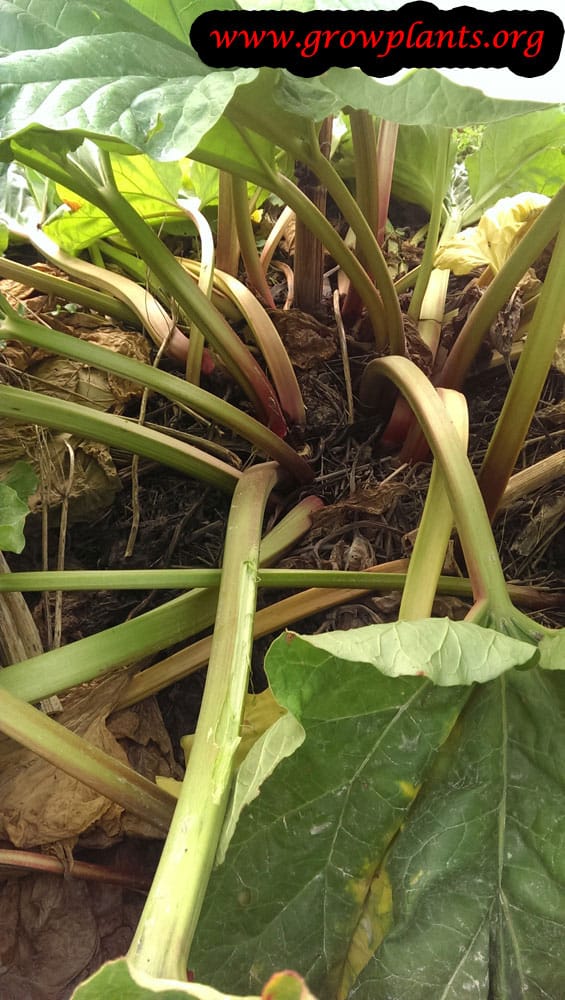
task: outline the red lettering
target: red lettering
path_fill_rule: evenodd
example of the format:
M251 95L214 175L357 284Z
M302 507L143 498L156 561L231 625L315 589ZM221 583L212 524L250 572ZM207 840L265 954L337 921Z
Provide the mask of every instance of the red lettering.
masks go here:
M433 36L433 32L430 30L425 30L420 32L416 38L415 47L419 49L423 48L434 49Z
M529 58L538 56L543 44L544 36L544 30L537 30L530 33L528 37L526 46L524 49L524 56Z
M407 48L413 48L412 42L412 38L415 30L418 25L421 25L425 22L419 20L412 23L408 29L406 45Z
M326 31L322 33L326 36L325 44L324 46L326 49L330 47L331 43L336 36L339 38L341 34L341 30Z
M466 48L465 39L465 35L468 34L469 30L466 26L462 26L459 30L459 35L458 44L460 48Z
M368 34L363 30L361 30L356 33L361 36L361 43L364 48L377 48L384 35L384 31L380 30L378 34L373 30Z
M340 36L339 43L341 48L349 48L353 46L356 41L356 37L358 33L351 30L345 30Z
M266 33L271 36L273 48L277 48L279 47L286 48L290 45L295 33L292 29L287 32L283 31L277 32L271 30Z
M210 31L210 37L215 36L216 47L220 48L224 47L229 48L236 40L239 33L238 30L234 30L230 32L227 30L221 33L217 30Z
M404 42L404 33L401 29L395 32L391 31L387 32L387 46L385 52L378 54L378 58L386 57L393 49L399 47Z
M527 35L527 30L518 31L514 30L510 32L511 42L511 47L516 48L518 42L521 37Z
M507 31L501 28L493 37L492 42L495 48L503 48L508 44L508 40L509 36Z
M447 47L452 48L457 47L457 42L455 41L454 34L452 30L439 30L435 32L437 39L437 47L442 48L446 39L447 39Z

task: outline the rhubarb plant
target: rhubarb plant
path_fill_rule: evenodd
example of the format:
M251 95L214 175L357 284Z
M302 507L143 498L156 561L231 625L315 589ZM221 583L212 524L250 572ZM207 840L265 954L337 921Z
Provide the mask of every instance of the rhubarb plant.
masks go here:
M134 571L134 575L4 574L0 590L172 586L196 588L155 610L76 643L6 667L0 674L0 729L91 787L141 816L166 838L162 859L128 957L104 967L76 991L76 998L189 996L210 1000L241 994L275 998L411 998L561 996L565 981L561 942L565 921L560 820L565 807L563 633L545 630L513 606L488 524L512 466L562 326L563 218L562 110L514 101L498 102L424 69L386 86L356 70L330 69L322 78L305 80L271 69L210 70L187 42L194 18L205 8L239 9L236 2L80 0L80 18L65 0L42 0L27 6L8 0L0 13L3 47L0 59L0 152L16 195L16 178L44 189L47 217L61 199L72 213L49 221L7 210L8 225L83 284L84 301L141 321L162 344L179 334L156 300L165 297L194 327L193 351L177 340L192 383L33 323L0 300L0 334L137 381L238 433L275 464L256 465L243 473L211 455L124 419L5 385L0 390L1 416L69 430L151 458L233 494L223 571ZM287 418L301 424L303 415L287 358L259 342L275 387L217 307L220 297L242 298L225 274L213 283L211 252L192 277L151 227L180 217L178 163L186 158L220 169L230 186L239 239L249 272L258 278L246 211L246 180L272 192L294 212L339 263L368 317L379 352L394 355L369 362L361 391L368 404L388 380L404 395L435 457L431 493L411 567L387 567L396 573L271 575L261 568L307 527L316 498L299 504L285 539L260 539L263 511L272 486L285 487L281 469L301 484L313 478L309 464L283 440ZM397 181L430 211L430 231L410 310L436 345L446 287L435 255L437 242L478 218L493 202L527 184L552 199L486 289L437 381L446 387L459 385L484 333L524 272L556 234L557 240L521 363L481 476L488 512L451 417L453 398L437 391L406 355L405 321L380 243L394 155ZM179 801L91 748L28 704L90 681L205 630L216 622L213 634L133 677L118 702L126 706L209 662L204 701ZM281 718L260 737L235 772L253 634L267 634L321 606L321 594L298 594L272 611L254 613L256 586L301 587L310 582L344 599L343 587L405 589L399 622L327 636L281 635L270 648L265 667ZM350 110L358 161L355 194L319 146L319 122ZM256 409L257 420L195 385L200 366L202 335ZM288 174L288 158L307 167L331 196L356 238L356 255ZM468 157L468 183L452 184L452 128L486 124L480 149ZM427 618L433 594L447 585L475 601L465 622ZM447 582L439 576L452 519L464 552L470 580ZM403 162L412 138L426 151L418 177ZM99 267L103 252L140 277L137 283ZM512 142L528 133L526 162L514 178ZM99 265L64 256L66 247L96 254ZM94 224L67 243L75 215ZM366 187L376 161L381 185L377 195ZM95 246L98 238L119 235L120 245ZM239 310L257 316L257 304Z

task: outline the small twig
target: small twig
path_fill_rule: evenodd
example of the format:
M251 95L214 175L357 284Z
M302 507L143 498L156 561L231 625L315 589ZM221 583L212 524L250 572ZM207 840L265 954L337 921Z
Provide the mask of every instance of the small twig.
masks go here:
M294 211L290 207L286 206L282 211L272 228L265 242L260 258L261 265L266 276L266 274L275 250L288 228L294 225L295 219Z
M290 265L280 261L273 261L272 266L283 273L286 277L287 291L285 302L283 306L283 310L286 311L290 310L294 301L294 289L295 285L294 280L294 272Z
M334 313L338 334L343 366L347 405L347 424L352 425L354 421L354 408L350 369L345 332L340 310L340 299L339 292L336 288L333 293L333 305Z
M64 862L57 858L36 852L14 849L0 849L0 865L3 869L24 871L31 870L51 873L68 879L73 878L101 882L110 885L118 885L134 891L147 893L151 884L151 879L147 874L137 869L132 871L119 869L112 866L104 866L81 861L73 861L67 871Z

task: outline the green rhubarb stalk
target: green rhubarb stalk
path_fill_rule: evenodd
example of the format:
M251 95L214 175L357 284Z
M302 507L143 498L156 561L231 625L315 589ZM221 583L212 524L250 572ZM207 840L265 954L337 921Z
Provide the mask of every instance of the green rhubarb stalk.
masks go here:
M376 168L379 186L378 199L378 220L375 232L379 246L383 245L389 209L399 124L383 119L380 123L377 144L377 163Z
M103 255L118 264L121 270L127 272L144 288L149 287L156 298L163 302L169 301L170 297L161 288L155 277L140 258L106 240L99 240L99 245ZM238 322L241 317L239 310L234 306L219 292L214 284L212 292L212 301L216 308L231 322ZM198 265L198 262L181 258L185 270L191 271L190 265ZM183 311L179 309L180 317L190 323L190 317L187 317ZM197 280L199 268L194 271L193 278Z
M316 233L356 287L370 315L378 346L384 348L388 340L392 353L405 354L405 343L402 317L398 300L387 265L376 238L354 198L330 162L320 150L315 124L306 120L304 124L308 137L302 138L288 134L277 122L263 113L258 105L248 106L245 102L244 87L242 93L236 93L226 112L227 117L243 132L249 133L249 127L288 151L297 161L305 163L311 169L326 188L355 234L357 248L370 264L381 298L376 297L379 304L375 309L373 298L375 290L371 281L372 293L358 286L358 274L353 281L353 267L345 267L321 234ZM298 207L285 197L285 201L313 228L314 214L302 214L304 208Z
M425 375L408 358L376 358L368 365L365 373L366 387L370 380L385 374L402 391L420 424L435 458L441 467L473 588L475 603L474 618L482 623L488 624L502 632L524 635L536 642L544 631L515 609L510 601L486 509L469 461L456 430L446 418L443 403Z
M490 327L527 270L536 260L557 233L565 213L565 184L560 189L540 214L491 282L471 312L458 337L438 378L438 383L444 387L459 388Z
M73 686L93 680L113 670L187 639L209 627L214 621L217 599L217 588L192 591L138 617L66 646L6 667L0 673L0 687L26 701L34 702L69 689ZM318 497L307 497L298 504L263 539L261 545L261 565L267 565L278 560L311 526L312 513L323 505Z
M0 295L0 333L7 339L13 339L29 343L44 350L77 360L139 383L162 394L173 401L184 405L207 418L229 427L256 446L260 452L275 459L300 481L311 481L313 474L307 463L288 445L270 430L240 410L202 389L148 365L94 344L88 343L71 336L24 319L15 312L4 297Z
M434 179L433 198L427 236L419 271L408 311L409 315L415 319L420 318L423 301L433 269L433 263L437 248L441 222L445 213L444 202L449 176L450 152L452 137L451 129L443 128L439 132Z
M78 570L19 572L0 575L0 593L52 591L139 590L188 590L194 588L218 588L221 580L221 569L189 569L139 570ZM360 592L403 590L407 575L406 571L375 573L375 567L362 571L259 569L257 576L258 587L265 589L301 589L307 586L327 590L345 588L341 602L348 601L348 587L353 599ZM532 605L534 589L507 584L508 594L534 608L565 605L565 595L535 589L536 599ZM467 578L439 576L437 592L464 597L472 596L472 585ZM325 610L322 604L318 610Z
M413 268L394 281L394 287L397 295L399 296L414 286L420 269L420 265Z
M213 485L231 494L241 474L226 463L186 443L113 414L97 411L88 406L5 385L0 385L0 415L21 423L33 423L66 431L157 461L185 474Z
M377 138L373 116L367 111L350 109L349 116L351 135L354 153L355 175L355 195L357 203L373 233L377 238L379 214L379 176L377 166ZM360 258L367 272L372 275L370 261L360 254Z
M0 688L0 729L3 733L102 795L117 803L147 822L162 834L167 832L175 806L174 798L132 768L93 745L30 705L11 694L6 690Z
M433 464L428 491L408 569L399 612L399 620L416 620L430 617L434 599L453 525L453 516L442 470L436 459ZM468 412L465 397L453 390L440 390L440 397L445 407L445 420L453 423L466 451L468 438Z
M91 200L105 211L128 241L140 254L162 285L179 305L196 323L222 358L228 370L255 405L265 422L279 433L284 433L285 426L275 395L262 370L247 348L224 319L194 282L190 281L179 262L120 192L115 183L109 154L87 140L80 149L67 157L72 182L77 174L88 179L92 186Z
M239 175L274 193L299 216L318 238L342 269L356 289L365 306L375 334L384 349L386 342L385 317L382 300L375 286L355 255L350 251L333 226L300 189L283 174L271 168L254 147L252 137L246 129L240 128L242 134L257 160L257 168L231 159L228 151L222 153L198 148L191 153L192 158L216 167Z
M297 379L290 359L278 332L268 314L257 298L241 281L218 267L214 271L214 283L212 294L218 308L234 322L245 320L254 339L264 358L276 389L283 412L292 425L302 426L305 421L305 410ZM151 276L144 263L130 254L104 243L103 249L105 254L135 275L140 284L151 283ZM183 269L189 273L194 280L199 281L201 266L199 261L179 258Z
M256 612L254 624L254 637L259 638L273 633L294 623L339 605L353 601L374 591L401 590L405 581L406 559L373 567L374 585L369 589L364 581L369 574L331 571L334 588L327 587L330 571L304 571L302 586L312 583L312 588L281 600ZM206 665L210 652L210 640L207 636L135 675L119 697L118 707L122 708L134 704L174 683ZM545 595L533 589L509 585L508 592L516 601L534 609L547 609L548 603ZM438 581L437 592L467 598L472 597L473 589L469 580L442 576ZM288 571L269 570L269 581L282 587L289 585ZM265 584L265 571L259 571L259 585ZM402 568L402 572L390 572L393 566ZM520 634L523 639L523 629Z
M449 280L451 273L449 269L433 268L430 272L425 291L418 314L418 331L423 341L430 347L434 360L436 355L440 339L445 310L445 306ZM461 216L459 212L454 212L449 216L441 236L440 244L455 235L460 226Z
M27 240L48 260L69 274L88 285L114 296L131 309L137 319L133 322L142 324L158 347L165 341L167 353L176 360L182 360L186 357L187 339L175 325L168 314L147 290L124 276L113 273L104 268L67 254L48 236L41 229L30 227L20 227L11 222L10 232Z
M433 361L435 362L444 320L446 299L451 271L447 268L434 268L431 272L421 305L418 323L418 331L422 340L431 350ZM401 460L415 460L416 456L420 457L420 449L426 450L422 432L417 422L408 417L408 426L401 452ZM443 231L440 243L452 237L459 230L461 215L457 210L449 216ZM400 407L405 406L404 400L400 400Z
M110 295L40 270L8 259L0 256L0 276L22 283L44 293L62 298L69 303L76 303L96 311L102 315L111 316L116 319L132 325L138 325L138 317L129 306Z
M305 422L305 409L297 378L290 359L279 334L268 313L256 297L242 282L216 268L215 275L216 288L230 301L237 305L239 316L245 320L252 335L264 358L276 389L283 412L293 426L303 426ZM190 273L197 277L201 268L198 262L185 260L182 266Z
M260 263L250 216L246 181L242 178L232 174L231 178L232 190L232 201L234 216L241 254L250 285L263 299L267 306L272 309L276 308L271 291Z
M373 116L366 110L349 109L350 129L354 156L355 178L355 198L360 209L374 235L378 240L380 183L377 159L377 138ZM357 293L350 285L344 302L342 312L344 317L353 321L359 319L361 302ZM357 250L359 259L368 274L374 279L369 259L367 260L361 250Z
M386 338L391 353L405 355L405 342L403 321L399 302L385 258L375 236L355 199L328 159L322 155L315 144L312 149L312 154L305 160L326 187L355 234L357 248L363 255L371 272L374 276L376 286L381 296L386 330ZM375 334L378 346L382 346L381 330L376 330Z
M250 668L262 515L269 493L277 480L277 466L267 464L245 472L235 491L226 534L225 551L214 633L203 699L193 744L179 799L156 875L128 954L132 966L156 978L186 980L187 960L213 864L229 797L235 753L240 741L240 727Z
M41 157L40 170L59 182L65 176L64 184L106 213L129 242L141 255L163 286L184 311L194 320L223 359L227 368L255 405L262 418L278 433L284 434L285 424L274 393L261 369L247 348L226 321L196 285L188 279L183 269L169 250L119 191L115 182L109 154L90 140L85 140L79 149L65 155L63 164ZM14 154L25 165L37 167L37 158L30 149L18 147Z
M565 274L565 223L562 221L547 273L525 344L491 440L479 476L479 483L489 516L494 517L524 441L549 371L554 353L565 326L565 297L563 293L563 282Z

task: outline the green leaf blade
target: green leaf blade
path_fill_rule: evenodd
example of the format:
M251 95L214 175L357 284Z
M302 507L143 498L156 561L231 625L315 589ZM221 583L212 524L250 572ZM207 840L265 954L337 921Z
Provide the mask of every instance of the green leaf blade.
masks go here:
M537 658L536 650L529 644L468 622L455 622L448 619L435 618L419 621L402 621L376 626L368 626L350 631L337 631L309 637L305 641L340 658L371 664L388 676L425 676L438 685L447 686L485 682L516 666L525 667Z
M213 877L192 957L198 976L221 988L253 989L283 962L298 970L313 991L324 997L397 998L420 1000L508 997L526 971L531 990L540 970L541 943L552 920L551 953L555 954L565 918L564 835L559 818L565 809L565 725L565 685L559 687L561 674L509 669L517 648L527 661L534 647L506 647L500 659L488 629L469 632L475 649L485 634L485 658L493 657L497 666L479 670L496 679L470 687L437 686L416 676L386 676L375 666L382 653L374 628L338 634L338 651L328 652L336 636L281 636L270 649L266 665L273 693L303 724L306 741L263 783L259 796L243 811L224 862ZM388 633L388 660L399 659L398 634ZM537 920L530 971L527 927ZM454 649L436 641L449 664ZM358 651L370 649L370 664ZM437 622L448 633L453 623Z
M53 48L27 49L28 37L20 38L21 49L0 58L0 112L3 142L21 135L32 126L68 132L93 138L116 140L158 159L177 160L191 151L222 114L236 87L256 78L257 70L241 69L210 73L188 47L184 50L161 39L156 28L150 36L123 30L90 36L82 35L65 39Z
M37 487L37 478L32 468L25 462L19 461L14 464L9 473L0 483L0 551L22 552L25 546L24 525L30 510L27 500Z
M565 112L563 108L555 107L530 113L489 126L485 131L480 148L465 159L474 203L465 216L465 223L475 220L488 208L500 199L529 191L552 197L565 181Z
M407 1000L459 1000L463 995L485 1000L513 997L560 997L565 989L565 963L562 946L565 923L565 881L563 817L565 741L564 734L565 685L561 674L548 676L536 671L528 673L514 672L476 691L462 715L461 723L443 747L414 808L411 820L394 844L386 864L393 887L396 917L394 928L369 963L349 997L361 1000L384 996L401 996Z
M153 225L171 218L187 218L176 202L181 182L181 168L179 163L159 163L146 156L127 156L115 153L111 156L112 167L117 187L139 214ZM89 202L84 201L77 210L56 219L44 227L45 232L65 251L76 254L99 239L105 238L118 232L116 226L101 209ZM72 193L59 189L60 198L72 200Z
M565 629L561 629L551 634L545 635L542 639L539 646L540 658L540 668L548 670L565 670Z
M226 10L236 10L240 6L233 0L216 0L212 3L208 0L192 0L188 3L184 0L125 0L129 5L139 11L146 17L166 30L180 41L188 43L190 28L194 20L201 14L211 9L215 11Z
M547 107L547 104L515 100L505 100L489 97L477 89L456 84L435 69L410 70L401 80L393 84L381 82L364 74L361 70L334 67L323 75L324 86L335 94L337 108L348 106L370 110L373 114L391 121L409 125L454 127L491 122Z
M449 733L468 694L467 689L439 688L417 678L389 679L367 664L339 661L296 636L289 645L284 636L271 646L267 668L276 698L285 705L289 690L301 692L288 707L297 712L308 736L303 744L263 785L260 794L245 811L237 827L225 861L213 880L192 955L197 975L220 988L255 989L283 961L305 976L312 991L332 997L343 975L351 941L374 873L406 816L431 758Z

